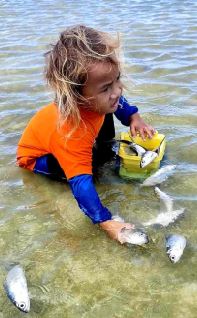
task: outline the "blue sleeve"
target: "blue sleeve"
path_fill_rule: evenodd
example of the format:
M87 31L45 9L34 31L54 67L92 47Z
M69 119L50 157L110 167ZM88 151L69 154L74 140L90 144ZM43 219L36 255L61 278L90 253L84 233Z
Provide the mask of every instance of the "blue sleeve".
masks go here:
M82 211L91 219L94 224L97 223L103 222L111 219L112 216L109 210L102 205L93 183L93 180L92 175L84 174L82 174L74 177L68 180L70 186L73 194L78 203L79 206Z
M120 120L123 125L128 126L130 125L130 116L137 112L138 112L138 108L135 106L131 106L123 96L121 96L119 100L119 103L118 108L115 113L114 113L118 120Z

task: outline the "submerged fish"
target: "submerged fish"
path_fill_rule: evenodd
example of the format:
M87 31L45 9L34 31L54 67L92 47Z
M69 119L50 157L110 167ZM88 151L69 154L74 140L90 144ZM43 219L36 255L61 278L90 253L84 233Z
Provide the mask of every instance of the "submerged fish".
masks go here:
M157 156L158 158L158 154L154 151L151 151L149 150L145 152L142 156L140 163L140 167L143 168L150 164Z
M30 311L30 301L28 293L27 284L26 278L22 268L18 265L15 265L8 273L4 284L4 288L8 297L17 308L21 311L27 313Z
M112 220L119 222L125 222L123 218L118 215L113 215L112 218Z
M158 196L163 202L167 212L169 212L173 210L173 201L171 197L165 193L161 191L158 187L155 187L155 192Z
M157 215L157 217L152 219L147 222L145 222L144 221L143 226L151 226L160 225L164 227L166 227L171 223L175 222L178 218L179 216L183 215L185 208L181 208L181 209L173 211L167 212L163 212Z
M143 182L141 186L153 186L161 183L167 179L174 171L174 170L176 167L176 165L168 165L161 168L157 171L154 173Z
M146 233L139 229L129 229L123 228L120 233L119 235L120 241L122 240L127 243L129 243L135 245L140 245L147 244L149 241L149 239Z
M166 252L169 258L172 263L177 263L180 259L183 253L184 249L186 245L186 239L184 236L176 234L172 234L166 237Z

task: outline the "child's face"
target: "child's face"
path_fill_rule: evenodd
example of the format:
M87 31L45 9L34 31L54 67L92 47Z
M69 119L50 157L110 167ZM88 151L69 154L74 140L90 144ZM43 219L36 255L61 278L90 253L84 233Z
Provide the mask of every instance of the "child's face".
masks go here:
M120 80L120 73L119 69L117 65L113 65L108 62L99 62L94 64L89 67L88 75L88 79L82 91L83 96L88 99L88 106L90 110L98 112L102 114L112 113L116 111L118 107L119 99L122 93L122 84Z

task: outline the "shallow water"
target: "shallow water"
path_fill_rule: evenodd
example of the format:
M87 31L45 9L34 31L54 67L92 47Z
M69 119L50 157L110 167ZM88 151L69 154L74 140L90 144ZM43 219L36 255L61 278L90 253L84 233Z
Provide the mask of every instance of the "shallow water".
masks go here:
M1 264L0 279L0 317L21 317L21 313L10 303L6 297L2 286L7 267L13 263L20 262L25 270L31 297L31 311L28 317L58 317L79 318L104 317L108 318L153 317L196 317L197 307L196 253L197 249L196 238L197 165L196 161L197 121L196 113L197 95L197 4L196 0L168 1L98 1L92 0L82 5L77 1L50 0L28 1L1 0L0 7L0 57L1 131L0 135L1 147L0 180L1 184L0 201L0 260ZM47 49L48 44L57 39L57 34L67 26L75 23L82 23L108 31L120 31L123 38L126 69L128 76L125 80L129 90L125 94L132 103L138 105L143 118L167 136L167 150L166 163L177 164L177 172L160 187L174 198L176 208L185 207L186 211L184 218L165 229L148 229L152 242L145 248L122 246L110 240L97 226L93 226L79 210L67 185L59 184L15 167L15 155L17 142L27 122L38 108L51 100L51 95L47 90L43 80L44 53ZM139 183L123 180L116 176L111 165L106 165L102 170L97 189L103 202L114 214L118 213L128 221L139 224L156 216L161 206L152 188L139 188ZM164 237L166 233L179 233L186 236L188 245L179 264L172 265L165 254ZM116 122L117 133L128 130Z

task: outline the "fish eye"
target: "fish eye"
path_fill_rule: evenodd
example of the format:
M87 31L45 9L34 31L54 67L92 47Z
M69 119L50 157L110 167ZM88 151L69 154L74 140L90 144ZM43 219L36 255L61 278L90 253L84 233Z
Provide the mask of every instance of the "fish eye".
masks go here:
M19 306L22 310L23 309L25 308L25 303L20 303Z

